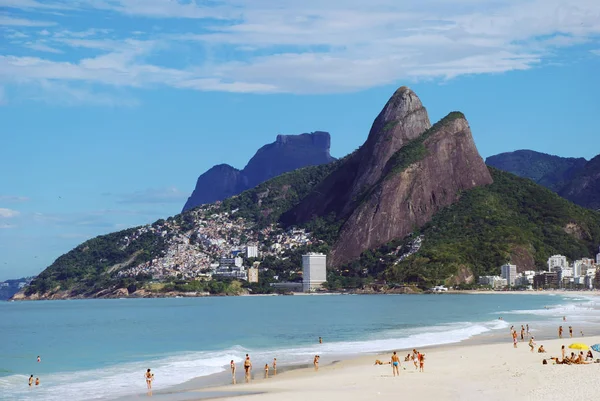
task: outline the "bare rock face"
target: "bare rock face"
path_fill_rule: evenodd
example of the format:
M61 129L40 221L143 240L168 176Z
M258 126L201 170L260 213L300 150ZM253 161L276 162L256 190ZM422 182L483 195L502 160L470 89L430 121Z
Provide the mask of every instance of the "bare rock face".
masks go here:
M411 164L402 171L386 175L375 187L368 198L357 207L343 226L339 240L333 249L331 257L333 264L340 264L357 258L363 250L379 247L395 238L401 238L427 223L441 209L457 201L461 191L492 183L492 178L476 148L467 121L461 117L443 123L422 143L426 150L426 156L421 160Z
M343 166L330 175L299 205L283 216L283 222L291 224L307 221L316 216L324 216L333 213L339 218L347 217L353 210L357 200L361 194L375 184L380 177L386 164L393 154L408 142L416 138L431 126L426 110L415 93L407 87L401 87L394 94L374 121L367 140L356 152L349 156Z
M365 144L328 177L296 207L282 217L283 223L296 224L332 214L344 222L338 239L331 252L329 263L335 266L357 259L364 250L376 248L396 238L402 238L431 220L435 213L458 200L461 192L477 186L491 184L492 178L474 143L468 123L461 113L452 113L431 128L427 113L415 93L403 86L393 95L375 121Z
M335 160L330 154L330 133L322 131L297 135L278 135L275 142L262 146L250 160L243 170L239 170L227 164L223 164L212 167L198 178L195 189L183 208L184 212L200 205L226 199L254 187L271 178L299 168L329 163Z

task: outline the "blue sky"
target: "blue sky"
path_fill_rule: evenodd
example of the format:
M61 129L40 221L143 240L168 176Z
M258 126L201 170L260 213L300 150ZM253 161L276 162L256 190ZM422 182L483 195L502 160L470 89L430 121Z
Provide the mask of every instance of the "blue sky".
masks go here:
M465 112L482 157L506 151L527 148L558 155L592 157L600 152L597 118L600 107L600 2L593 0L500 0L481 2L472 0L400 2L393 0L233 0L197 1L157 0L0 0L0 238L0 280L38 273L53 260L87 238L177 214L194 187L197 176L214 164L226 162L240 169L260 146L273 141L276 135L326 130L332 134L332 154L340 158L363 143L374 118L398 85L409 85L420 96L434 122L453 110Z

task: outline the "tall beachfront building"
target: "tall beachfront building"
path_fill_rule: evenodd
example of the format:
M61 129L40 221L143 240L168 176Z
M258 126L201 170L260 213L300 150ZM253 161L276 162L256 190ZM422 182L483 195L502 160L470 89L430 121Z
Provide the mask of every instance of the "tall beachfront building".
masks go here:
M322 285L326 280L326 255L319 253L309 253L302 256L303 278L303 292L311 292L322 287Z
M551 272L557 270L558 268L563 269L569 268L568 267L568 263L566 257L561 255L552 255L548 260L548 270Z
M501 277L507 280L507 284L510 286L514 286L517 276L517 266L515 265L510 264L506 264L501 266Z
M246 248L246 254L247 258L257 258L258 256L258 247L254 245L248 245Z

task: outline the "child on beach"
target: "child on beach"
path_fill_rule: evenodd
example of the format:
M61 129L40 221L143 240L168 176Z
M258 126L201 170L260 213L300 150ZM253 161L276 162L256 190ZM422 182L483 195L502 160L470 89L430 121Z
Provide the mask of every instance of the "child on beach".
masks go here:
M531 337L529 341L530 350L533 354L534 350L536 343L534 341L534 337Z

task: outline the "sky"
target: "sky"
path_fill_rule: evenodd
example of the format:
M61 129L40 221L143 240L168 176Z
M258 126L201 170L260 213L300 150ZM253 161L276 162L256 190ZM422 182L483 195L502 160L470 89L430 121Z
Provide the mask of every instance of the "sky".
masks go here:
M596 121L600 111L600 2L596 0L455 0L398 1L394 0L197 0L0 0L0 280L38 274L60 256L88 238L178 214L194 187L198 175L217 163L227 163L241 169L260 146L274 141L277 134L296 134L321 130L332 133L331 155L341 157L363 144L374 118L398 86L411 86L427 108L433 123L454 109L465 113L482 157L523 148L557 155L590 158L600 153L599 131Z

